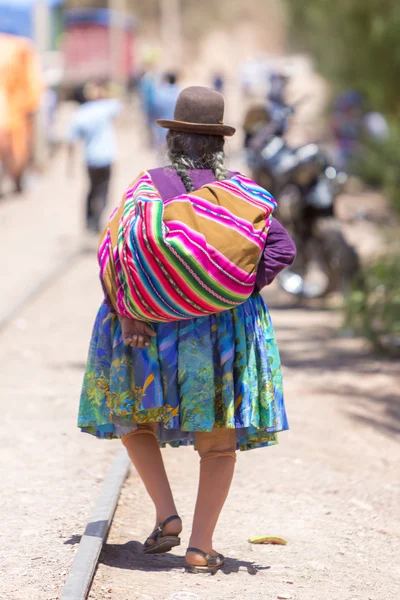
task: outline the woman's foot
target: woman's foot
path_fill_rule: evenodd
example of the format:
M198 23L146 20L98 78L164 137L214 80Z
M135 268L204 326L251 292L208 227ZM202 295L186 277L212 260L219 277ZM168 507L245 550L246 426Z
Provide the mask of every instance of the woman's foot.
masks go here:
M225 560L224 556L213 550L206 552L200 549L192 547L188 547L186 554L186 568L189 572L196 573L213 573L223 566Z
M176 546L180 545L180 540L179 535L182 530L182 522L179 516L174 515L157 525L151 535L147 538L143 549L145 553L163 553L167 552Z
M154 531L158 531L161 526L162 530L161 532L161 537L168 536L179 536L182 531L183 527L182 526L182 522L179 516L170 517L163 522L157 522L154 528ZM154 543L154 541L150 536L146 541L150 541L150 545Z

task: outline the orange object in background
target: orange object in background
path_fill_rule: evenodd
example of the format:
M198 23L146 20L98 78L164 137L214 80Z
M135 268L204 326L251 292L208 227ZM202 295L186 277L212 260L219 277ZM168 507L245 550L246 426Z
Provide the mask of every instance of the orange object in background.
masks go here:
M30 158L32 145L32 132L33 128L31 116L37 111L40 105L43 89L43 85L38 58L32 43L28 39L0 33L0 157L6 169L19 186L22 175Z

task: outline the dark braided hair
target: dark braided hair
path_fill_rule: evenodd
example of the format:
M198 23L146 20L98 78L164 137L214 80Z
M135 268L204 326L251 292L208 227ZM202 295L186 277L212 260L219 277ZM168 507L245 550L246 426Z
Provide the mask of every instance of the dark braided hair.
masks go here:
M181 178L187 192L193 192L195 189L187 169L209 169L213 171L217 180L224 180L227 176L227 172L224 165L225 160L224 147L225 139L221 136L186 133L169 130L167 138L168 155L172 166Z

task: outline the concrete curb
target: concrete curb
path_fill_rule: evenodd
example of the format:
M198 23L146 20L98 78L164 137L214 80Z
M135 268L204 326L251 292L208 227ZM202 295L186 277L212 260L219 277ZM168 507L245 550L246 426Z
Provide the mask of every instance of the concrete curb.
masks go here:
M101 551L106 538L115 512L121 489L129 470L130 461L125 448L121 448L114 462L104 483L99 497L89 522L79 544L78 550L75 556L66 582L59 600L83 600L87 598Z

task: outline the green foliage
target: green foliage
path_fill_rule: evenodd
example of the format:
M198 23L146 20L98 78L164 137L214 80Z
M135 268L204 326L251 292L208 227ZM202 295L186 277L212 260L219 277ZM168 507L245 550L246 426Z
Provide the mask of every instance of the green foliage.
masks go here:
M400 47L398 42L400 27L400 3L396 0L286 0L288 5L291 25L291 38L295 46L312 52L316 59L323 74L327 76L337 88L355 88L364 93L369 100L374 109L395 118L400 116Z
M394 356L400 356L400 254L396 252L382 257L375 263L366 267L363 274L346 299L345 314L345 326L350 327L370 340L376 350Z
M392 202L393 208L400 214L400 127L393 123L390 128L390 134L388 140L380 142L369 139L364 140L363 145L363 150L355 160L352 165L352 171L363 178L366 183L372 186L382 188L387 196Z
M364 148L352 170L364 177L367 183L382 187L396 210L400 211L400 69L400 46L398 42L400 27L400 0L285 0L288 8L292 43L296 48L300 47L311 52L317 61L319 69L329 80L336 91L352 88L363 93L371 110L381 112L390 122L390 138L384 143L364 141Z

